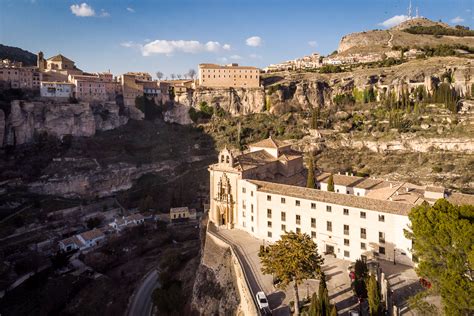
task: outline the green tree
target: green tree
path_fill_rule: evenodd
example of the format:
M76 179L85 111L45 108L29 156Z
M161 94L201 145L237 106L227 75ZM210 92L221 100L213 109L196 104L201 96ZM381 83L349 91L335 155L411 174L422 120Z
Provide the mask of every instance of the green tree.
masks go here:
M310 303L309 316L318 316L320 315L319 306L319 300L318 296L316 292L314 292L311 299Z
M333 175L331 174L328 179L327 190L331 192L334 192L335 191L334 186L334 182Z
M265 274L273 274L280 282L278 286L284 288L293 283L295 294L295 314L299 316L299 302L298 287L305 279L314 278L319 275L324 260L318 253L316 244L309 235L299 233L289 232L282 235L280 240L271 245L267 246L264 252L259 255L262 266L262 272Z
M368 273L368 269L367 265L363 260L359 259L357 259L354 266L355 277L358 279L366 280Z
M153 199L151 196L147 195L145 198L140 201L139 208L140 212L144 212L149 211L149 209L153 207Z
M469 259L473 254L474 236L474 205L453 205L444 199L440 199L431 207L427 202L413 208L409 214L411 224L410 231L406 231L406 236L413 240L413 256L417 258L419 262L416 271L420 277L424 277L432 283L431 291L440 294L443 303L443 307L446 315L467 315L472 313L474 304L474 283L471 279L474 271L474 262Z
M335 311L337 316L337 311L334 305L330 303L327 287L326 279L325 274L321 272L319 276L320 281L318 290L318 294L314 293L311 299L311 303L309 311L309 316L332 316Z
M381 310L381 296L379 286L374 274L371 274L368 280L367 288L367 292L370 314L372 316L378 316Z
M315 184L314 162L314 157L312 153L311 153L308 159L308 165L307 184L307 188L311 188L313 189L316 187Z

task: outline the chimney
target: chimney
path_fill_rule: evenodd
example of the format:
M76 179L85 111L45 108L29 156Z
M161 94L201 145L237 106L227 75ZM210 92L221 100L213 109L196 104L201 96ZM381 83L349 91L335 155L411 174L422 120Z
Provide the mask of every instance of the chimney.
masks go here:
M388 199L391 201L393 201L393 198L391 197Z
M409 192L410 190L407 186L406 188L406 192Z
M392 187L393 189L393 184L392 183L389 184L391 189Z
M399 194L399 192L397 190L396 193L397 197Z
M346 172L346 176L349 176L349 172Z

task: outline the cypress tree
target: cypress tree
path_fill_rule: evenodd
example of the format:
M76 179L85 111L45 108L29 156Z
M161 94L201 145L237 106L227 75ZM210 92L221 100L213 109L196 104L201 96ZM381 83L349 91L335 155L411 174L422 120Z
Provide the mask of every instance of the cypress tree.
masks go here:
M334 182L333 175L331 174L328 179L327 190L331 192L334 192L335 191L334 186Z
M318 296L316 292L314 292L311 299L311 303L309 311L309 315L312 316L318 316L320 315L319 308L319 300Z
M330 316L337 316L337 310L335 305L333 305L331 311Z
M308 165L307 184L307 188L315 188L315 184L314 167L314 158L312 154L311 154L309 158Z
M375 275L371 274L368 281L367 291L370 315L373 316L377 316L379 313L380 309L381 297L380 292L377 281L374 276Z

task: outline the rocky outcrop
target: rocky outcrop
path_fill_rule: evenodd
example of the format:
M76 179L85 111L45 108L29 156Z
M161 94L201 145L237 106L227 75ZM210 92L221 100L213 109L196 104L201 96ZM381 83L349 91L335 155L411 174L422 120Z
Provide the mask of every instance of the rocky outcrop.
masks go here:
M213 239L206 235L206 239L200 266L197 271L194 285L191 305L193 310L200 315L238 315L240 299L239 291L237 290L236 277L232 267L232 255L229 248L225 248L217 244Z
M77 104L61 103L32 102L18 101L12 101L10 114L6 119L5 127L1 129L6 135L4 145L19 145L32 142L37 135L44 134L60 138L66 135L89 137L95 135L96 131L107 130L113 129L125 124L128 122L129 116L122 114L119 106L114 102L107 102L93 105L83 102Z
M175 103L198 109L200 104L204 102L211 106L220 108L233 115L243 115L265 111L265 94L263 88L206 88L200 87L195 90L181 93L176 93L175 99Z
M96 161L85 161L81 163L80 159L63 159L52 162L56 170L62 171L62 173L56 173L50 176L45 176L38 180L29 184L29 191L37 194L56 195L67 197L101 197L108 196L116 192L129 189L131 188L135 180L147 173L158 173L171 174L179 163L175 161L163 161L159 163L149 164L138 166L125 163L119 163L108 165L104 167L100 166ZM91 165L90 164L96 165L96 168L87 166L88 172L81 171L81 166Z
M180 103L175 103L168 111L164 112L163 115L164 121L170 123L176 123L181 125L185 125L192 124L193 122L190 117L189 115L189 111L191 107L191 106Z

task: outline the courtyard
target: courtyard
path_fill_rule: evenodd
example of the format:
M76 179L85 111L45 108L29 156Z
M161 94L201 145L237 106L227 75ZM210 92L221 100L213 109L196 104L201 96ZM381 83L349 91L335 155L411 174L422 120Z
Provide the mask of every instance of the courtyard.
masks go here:
M274 315L290 315L289 307L289 303L294 300L294 291L290 285L285 289L276 288L273 284L273 279L271 275L262 275L260 261L258 254L260 246L268 244L265 240L259 239L252 236L246 232L238 229L230 229L219 228L218 234L234 244L240 250L248 264L251 273L254 275L260 289L266 293L269 303ZM325 255L323 269L327 279L327 285L331 302L336 305L339 315L347 315L350 310L354 309L358 309L358 300L353 294L351 287L351 282L348 273L348 267L352 262L336 258L332 255ZM380 260L379 264L393 292L391 293L394 303L399 307L400 315L414 315L408 308L406 301L408 297L421 290L416 273L411 267L399 264L395 265L391 262ZM299 286L299 295L300 299L310 296L318 290L319 280L309 279Z

